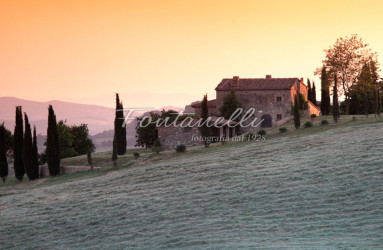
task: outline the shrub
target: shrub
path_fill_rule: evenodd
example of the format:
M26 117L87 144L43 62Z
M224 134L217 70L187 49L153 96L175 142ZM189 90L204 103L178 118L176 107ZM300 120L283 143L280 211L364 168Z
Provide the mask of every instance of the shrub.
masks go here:
M152 151L158 154L159 154L159 153L161 150L161 144L159 140L158 139L154 139L156 140L153 142L152 148L151 146Z
M328 123L328 121L326 120L322 120L321 123L321 125L327 125Z
M255 138L254 133L250 132L248 133L247 133L246 137L248 141L256 139Z
M307 121L304 125L305 128L313 127L313 123L311 121Z
M266 135L266 131L263 129L262 129L258 131L257 134L258 135L262 136Z
M133 155L136 159L137 158L141 155L137 152L134 152Z
M315 114L311 114L311 118L316 118L318 116Z
M181 153L185 152L186 150L186 146L182 144L180 146L179 144L176 148L176 152Z
M282 133L283 133L287 132L287 128L283 127L281 127L280 129L279 127L279 132Z
M352 117L352 121L356 121L357 120L356 117Z

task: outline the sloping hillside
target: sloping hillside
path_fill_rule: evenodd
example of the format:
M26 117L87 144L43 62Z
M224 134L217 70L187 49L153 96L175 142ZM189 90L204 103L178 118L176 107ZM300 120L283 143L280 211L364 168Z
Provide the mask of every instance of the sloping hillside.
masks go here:
M307 248L311 249L330 248L378 248L383 246L383 173L382 158L383 122L345 126L335 126L331 129L319 130L312 134L305 131L275 137L264 142L240 143L211 148L207 150L192 150L183 155L163 160L87 178L54 185L38 185L33 188L27 186L16 189L1 189L0 212L0 241L4 249L39 248L88 248L111 249L134 248L156 249L183 248L214 249L261 248Z

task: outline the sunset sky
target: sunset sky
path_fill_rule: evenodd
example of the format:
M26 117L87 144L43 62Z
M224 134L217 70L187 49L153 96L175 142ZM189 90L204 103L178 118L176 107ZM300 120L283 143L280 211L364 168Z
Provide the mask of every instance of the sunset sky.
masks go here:
M245 78L260 77L270 74L274 77L301 77L314 79L319 89L319 80L313 73L324 57L324 50L334 43L337 38L357 33L373 50L378 52L380 63L383 52L383 1L313 1L200 0L113 1L109 0L99 1L93 0L35 1L0 0L0 96L12 96L37 101L60 100L114 107L114 92L120 92L126 107L140 107L183 106L197 99L202 99L203 94L208 93L209 99L215 98L215 88L222 78L238 75Z

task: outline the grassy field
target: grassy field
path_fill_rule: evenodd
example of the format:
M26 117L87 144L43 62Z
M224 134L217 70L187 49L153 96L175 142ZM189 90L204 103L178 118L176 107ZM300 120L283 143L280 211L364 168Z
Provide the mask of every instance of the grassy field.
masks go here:
M267 140L259 142L231 142L225 145L215 144L206 150L201 147L190 148L185 154L178 154L172 151L155 154L142 149L140 159L134 159L131 152L119 160L119 169L113 170L110 166L110 152L94 154L94 164L103 168L94 172L79 173L18 184L11 183L0 187L0 247L6 249L65 249L70 248L103 249L141 248L149 249L190 248L206 249L269 248L307 248L311 249L334 248L383 248L383 168L382 155L383 125L382 120L368 119L358 116L355 122L351 117L342 117L339 124L333 124L331 117L322 117L316 121L313 128L294 130L292 122L286 123L287 133L280 134L277 129L269 129ZM85 165L86 157L77 157L62 161L69 165ZM327 119L331 124L324 126L319 125L321 119Z

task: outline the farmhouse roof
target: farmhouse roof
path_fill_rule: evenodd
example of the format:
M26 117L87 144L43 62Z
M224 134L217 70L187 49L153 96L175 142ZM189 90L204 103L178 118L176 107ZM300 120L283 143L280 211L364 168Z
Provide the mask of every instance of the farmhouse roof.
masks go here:
M266 78L240 78L236 76L232 78L224 78L215 89L217 91L240 90L289 90L300 78L271 78L271 76L267 74Z

